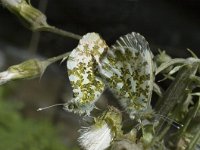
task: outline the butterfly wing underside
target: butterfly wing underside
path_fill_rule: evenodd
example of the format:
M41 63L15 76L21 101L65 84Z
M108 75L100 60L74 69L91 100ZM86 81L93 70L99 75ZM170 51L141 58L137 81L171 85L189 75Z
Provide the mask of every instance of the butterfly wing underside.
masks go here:
M134 32L121 37L120 37L112 47L108 51L106 56L101 61L100 72L107 84L107 85L116 96L119 100L121 104L129 114L133 114L134 115L139 112L144 111L150 106L150 101L152 93L153 87L154 78L153 71L154 73L152 58L153 56L149 48L148 42L146 41L144 37L137 33Z
M100 37L97 33L88 33L80 40L79 44L70 54L67 61L67 66L69 79L73 90L73 98L70 102L66 103L65 108L66 109L75 113L81 114L85 114L89 115L91 110L92 111L94 107L94 103L98 100L103 91L105 86L101 79L96 76L95 74L96 62L98 62L101 56L104 52L107 47L106 43Z

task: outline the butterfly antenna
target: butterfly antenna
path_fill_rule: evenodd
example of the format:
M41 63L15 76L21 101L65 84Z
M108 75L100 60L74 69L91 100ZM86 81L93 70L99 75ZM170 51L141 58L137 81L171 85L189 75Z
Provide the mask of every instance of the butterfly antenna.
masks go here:
M156 114L159 115L164 121L168 121L166 122L168 123L175 127L175 128L180 129L180 127L183 127L184 125L176 121L175 120L168 117L164 116L160 114Z
M65 104L55 104L53 105L41 108L38 108L37 111L41 111L47 109L58 106L62 106L61 105L63 106Z

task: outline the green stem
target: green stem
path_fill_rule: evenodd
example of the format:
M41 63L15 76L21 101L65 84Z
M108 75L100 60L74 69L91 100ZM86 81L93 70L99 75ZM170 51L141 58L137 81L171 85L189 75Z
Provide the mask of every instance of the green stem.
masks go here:
M43 70L43 71L40 76L42 76L47 67L53 63L59 60L63 59L64 60L68 57L71 52L67 52L67 53L62 54L48 59L40 62L42 63L40 64L42 68L46 68L44 69Z
M68 52L67 52L63 54L53 57L43 61L44 62L48 62L49 65L59 60L67 58L71 52L72 51Z
M54 63L59 60L63 59L64 60L69 56L70 52L69 52L62 54L48 59L41 61L40 62L40 67L43 68L42 71L43 72L39 75L42 76L45 71L47 67L53 63Z
M82 36L69 32L66 31L55 27L53 26L46 26L42 27L36 30L39 31L46 31L54 33L65 37L69 37L74 39L79 40L83 37Z

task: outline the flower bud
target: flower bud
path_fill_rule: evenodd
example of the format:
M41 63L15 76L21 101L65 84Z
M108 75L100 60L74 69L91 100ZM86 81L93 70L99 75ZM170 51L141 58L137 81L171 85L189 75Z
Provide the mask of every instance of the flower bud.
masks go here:
M26 2L26 0L1 0L2 3L6 8L17 16L19 17L19 18L25 26L33 31L35 31L39 30L44 27L48 27L49 26L46 21L46 17L43 13Z
M28 79L37 77L42 75L49 63L46 61L40 61L36 59L30 59L32 60L28 60L17 65L14 65L10 67L5 71L0 73L0 85L12 80L19 79Z

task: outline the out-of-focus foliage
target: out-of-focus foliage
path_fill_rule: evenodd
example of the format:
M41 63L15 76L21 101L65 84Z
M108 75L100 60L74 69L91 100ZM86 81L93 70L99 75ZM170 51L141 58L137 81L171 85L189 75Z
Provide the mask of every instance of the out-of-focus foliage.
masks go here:
M13 103L13 101L6 101L4 96L6 92L3 88L2 86L0 89L0 149L3 150L67 150L67 146L63 144L56 133L56 130L49 121L41 121L28 119L24 119L19 112L20 108L24 105L18 103Z

